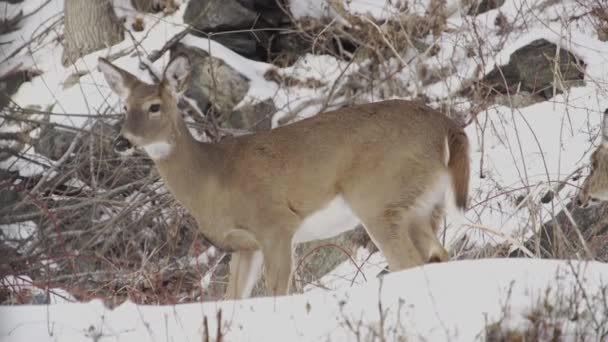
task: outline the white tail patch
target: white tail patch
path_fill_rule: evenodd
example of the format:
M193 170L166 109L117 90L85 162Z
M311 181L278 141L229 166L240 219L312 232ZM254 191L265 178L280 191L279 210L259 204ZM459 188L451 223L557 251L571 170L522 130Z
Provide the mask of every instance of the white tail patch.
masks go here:
M448 193L448 189L452 187L451 177L448 172L442 172L440 175L431 186L427 188L426 192L424 193L417 199L415 204L412 209L418 217L429 217L436 206L446 206L446 194ZM453 194L451 201L454 202Z
M146 145L142 147L146 152L150 158L159 160L160 159L164 159L169 156L173 148L172 144L165 142L159 142Z
M305 218L298 229L295 233L292 240L295 243L299 243L321 239L330 238L346 231L354 229L360 221L342 196L338 195L324 208Z
M446 217L449 217L449 222L455 226L459 226L465 224L465 220L464 211L456 205L455 197L455 193L453 187L453 183L450 175L448 174L449 183L446 185L445 199Z

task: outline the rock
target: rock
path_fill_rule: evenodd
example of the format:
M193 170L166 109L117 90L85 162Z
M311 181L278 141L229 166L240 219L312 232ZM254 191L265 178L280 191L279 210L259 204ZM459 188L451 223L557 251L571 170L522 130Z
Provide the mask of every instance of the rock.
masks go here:
M25 220L17 218L17 216L39 211L41 209L34 203L32 203L31 199L26 196L27 192L22 188L27 188L29 180L21 179L20 187L13 187L9 184L14 184L13 182L19 175L19 171L8 171L0 168L0 181L4 182L4 186L0 187L0 220L3 224L21 222Z
M9 34L7 33L13 32L19 29L19 24L21 20L23 17L23 11L19 11L17 14L12 17L8 18L4 18L0 19L0 35Z
M189 57L193 67L192 74L192 82L190 88L186 93L187 96L195 100L200 109L205 111L212 106L218 116L225 116L232 112L233 108L237 104L243 99L249 88L249 80L228 65L222 60L208 55L205 51L178 44L172 52L172 54L184 53Z
M0 213L4 211L5 208L12 208L19 202L23 200L24 194L20 192L10 189L9 186L5 186L0 189ZM4 182L10 183L6 180L12 179L11 178L15 177L15 174L5 170L0 169L0 178ZM6 212L3 214L7 214Z
M289 24L291 20L285 12L285 1L278 0L236 0L243 6L255 12L265 24L267 24L272 27L280 26L285 24ZM280 2L284 3L280 6Z
M285 33L280 33L274 36L274 38L271 43L270 56L268 56L275 65L282 67L290 66L296 62L298 58L312 52L312 45L309 38L307 39L305 35L299 32L289 32Z
M163 11L166 13L173 13L179 7L175 0L131 0L132 5L137 11L155 13Z
M34 141L34 148L35 152L55 161L59 160L66 152L76 136L75 132L58 129L50 125L43 125L38 138Z
M256 60L267 60L267 54L271 37L277 33L273 31L264 31L265 28L279 28L289 23L289 18L277 4L275 0L193 0L188 3L183 20L194 28L192 34L210 38L217 41L236 52L248 58ZM233 33L217 34L208 34L226 32L228 31L242 31Z
M495 103L501 105L512 108L521 108L526 107L539 102L543 101L543 99L537 96L534 96L530 93L526 91L521 91L515 94L507 95L499 94L495 99Z
M608 245L604 242L608 240L608 203L604 202L597 205L586 208L575 207L572 202L567 204L568 215L562 210L552 219L544 223L541 228L541 232L528 240L524 245L531 251L535 251L537 244L540 246L540 253L542 258L585 258L586 256L581 244L579 236L576 230L580 230L581 235L583 236L590 251L596 260L604 261L608 261ZM510 254L511 257L525 257L522 251L515 251ZM576 227L573 223L570 217L575 221Z
M508 64L500 67L500 70L495 68L482 79L483 86L503 94L513 94L518 91L527 91L534 95L540 95L547 99L553 97L553 86L556 74L555 58L559 63L557 72L566 86L580 84L584 78L584 63L571 53L562 48L556 57L557 46L543 39L539 39L515 51L512 55ZM557 94L562 92L558 84L556 88Z
M249 9L243 6L235 0L199 0L189 2L184 15L184 21L198 30L206 32L217 32L223 30L230 30L237 28L252 27L256 20L256 12Z
M270 99L250 105L244 106L230 113L227 119L224 123L224 125L230 128L240 129L254 131L266 131L271 129L271 120L272 116L277 110L272 100Z
M11 96L16 93L19 88L24 82L28 82L32 80L32 78L41 74L42 73L36 70L27 69L25 70L16 70L10 71L2 75L0 79L0 110L9 105Z
M296 260L294 267L300 266L295 273L297 289L302 289L305 285L316 281L328 273L332 271L343 262L349 260L349 256L355 257L357 250L361 247L366 247L370 253L378 250L377 249L362 226L358 226L355 230L348 231L329 239L312 241L300 244L296 247L294 260ZM336 245L342 247L342 249L331 246ZM349 254L345 255L345 251Z
M470 8L469 7L468 15L476 16L478 15L489 11L500 7L504 4L505 0L482 0L478 2L476 0Z
M254 60L263 61L267 60L268 56L267 52L269 43L270 35L263 31L256 31L255 34L251 32L238 32L226 34L212 35L211 39L219 43L245 57Z

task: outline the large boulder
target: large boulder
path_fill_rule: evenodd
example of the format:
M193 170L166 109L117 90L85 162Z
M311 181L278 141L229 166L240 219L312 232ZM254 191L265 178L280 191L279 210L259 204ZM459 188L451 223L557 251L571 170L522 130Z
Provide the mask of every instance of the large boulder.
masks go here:
M234 107L243 99L249 88L249 80L222 60L209 55L206 51L178 44L171 53L174 54L186 54L189 58L193 67L192 72L192 82L190 88L186 93L187 96L195 100L199 108L204 112L213 107L213 112L219 117L226 116L231 113Z
M563 48L558 49L556 45L544 39L534 41L511 54L509 63L495 68L481 80L483 87L502 94L514 94L518 91L526 91L534 95L540 96L545 99L551 98L555 87L556 93L562 93L561 85L568 86L581 84L584 77L585 64L573 54Z
M474 1L469 8L468 15L472 15L475 16L489 11L500 7L504 4L505 0L482 0L478 1Z
M587 257L581 241L581 237L585 240L585 244L594 258L606 262L608 261L608 219L608 202L586 208L575 207L572 202L567 204L568 213L562 210L552 219L542 225L539 233L530 238L524 245L531 251L535 251L538 246L542 258L558 258L565 259ZM522 251L513 251L511 257L525 257Z
M272 100L268 99L267 100L248 105L243 106L230 113L227 119L223 124L226 127L244 130L255 131L266 131L271 129L271 120L272 116L277 110Z
M264 31L264 29L271 29L278 28L289 22L289 18L282 10L275 0L193 0L188 3L183 20L193 28L192 33L215 40L236 52L248 58L258 60L266 60L271 38L276 32L272 30ZM229 31L241 31L237 32L222 33Z
M51 125L42 125L38 138L34 140L34 148L35 152L48 158L57 161L67 152L70 145L76 136L76 133L69 131L57 128Z

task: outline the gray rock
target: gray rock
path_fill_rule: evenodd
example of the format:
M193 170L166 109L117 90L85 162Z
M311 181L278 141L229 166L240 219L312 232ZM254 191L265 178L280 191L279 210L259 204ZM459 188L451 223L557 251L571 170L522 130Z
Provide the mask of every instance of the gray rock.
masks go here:
M211 39L219 43L245 57L254 60L265 61L267 58L267 51L269 43L270 35L263 31L256 31L255 33L251 32L238 32L226 34L215 35L211 36Z
M232 112L224 123L224 125L230 128L241 129L255 131L266 131L271 129L271 121L272 115L276 112L276 108L272 100L268 99L268 100L260 102L250 105L244 106Z
M240 28L251 27L254 23L257 16L256 12L249 9L243 6L238 2L234 0L200 0L189 2L184 14L184 21L198 30L206 32L216 32L222 30L227 30L235 28Z
M193 27L192 34L211 38L245 57L256 60L267 60L271 37L275 35L275 31L264 31L264 29L282 27L289 23L289 18L277 4L274 0L193 0L189 2L184 15L184 21ZM242 32L223 33L228 31L240 31ZM223 34L209 34L211 33L221 33Z
M562 47L557 55L557 46L543 39L533 41L533 42L515 51L512 55L508 64L492 70L482 81L483 86L503 94L515 94L517 90L529 92L533 95L539 95L547 99L553 97L553 90L556 74L559 74L565 86L571 86L581 84L584 77L584 63L571 53ZM556 93L561 93L561 89L557 86ZM556 59L558 63L557 69L555 63Z
M60 159L68 149L71 143L77 135L74 132L58 129L50 125L43 125L39 136L34 143L34 148L35 152L55 161Z
M589 249L596 260L608 262L608 244L604 243L608 240L608 203L605 202L598 205L586 208L581 208L574 206L572 202L567 204L568 215L562 210L552 219L546 222L542 225L540 233L531 238L524 244L530 251L534 252L539 245L540 249L540 256L544 258L585 258L586 256L578 234L576 231L578 229L584 238ZM514 257L524 257L523 253L519 251L515 251L509 256ZM570 220L569 215L573 218L575 224Z
M504 4L505 0L482 0L480 1L476 1L470 8L468 12L468 16L469 15L475 16L489 11L500 7Z
M23 193L12 190L7 187L2 188L4 189L0 189L0 213L4 212L4 209L11 208L16 204L22 200L24 196ZM0 170L0 179L4 182L11 178L9 172L4 170ZM6 211L4 214L8 214Z
M16 93L20 86L25 82L29 82L34 77L40 75L39 71L29 70L16 70L18 71L9 72L0 78L0 110L9 105L11 96Z
M285 1L277 0L235 0L244 7L256 12L257 15L259 15L261 20L270 25L274 27L279 25L291 23L289 16L285 12L283 8L285 7ZM282 6L278 4L282 2Z
M184 53L189 57L193 67L192 74L192 83L186 95L196 101L200 109L204 111L212 107L217 115L222 116L226 116L231 113L235 105L243 99L249 88L249 80L228 65L222 60L208 55L205 51L194 48L188 48L178 43L172 54Z
M298 32L291 32L283 33L283 32L276 35L272 41L271 46L271 55L270 57L275 65L282 66L288 66L293 64L300 57L308 53L312 52L312 43L310 42L310 38L306 38L306 36Z
M495 99L495 103L501 105L513 108L521 108L526 107L539 102L543 101L543 99L537 96L534 96L530 93L526 91L521 91L515 94L506 95L500 94Z
M360 226L353 230L345 232L333 238L308 242L297 245L295 252L296 267L300 266L295 273L297 289L305 285L316 281L328 273L332 271L339 265L350 258L349 256L355 257L355 254L359 247L365 247L371 252L377 251L377 249L362 226ZM342 249L334 247L333 244L342 247ZM349 254L345 255L345 251Z

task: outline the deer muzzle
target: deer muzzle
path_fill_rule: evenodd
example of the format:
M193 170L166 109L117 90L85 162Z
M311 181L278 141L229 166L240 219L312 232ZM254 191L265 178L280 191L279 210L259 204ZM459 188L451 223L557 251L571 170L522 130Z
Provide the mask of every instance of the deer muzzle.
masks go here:
M576 199L576 205L580 207L585 208L598 204L601 201L590 195L590 194L586 189L582 189L584 190L581 190Z
M132 146L131 142L122 135L120 135L114 140L113 147L114 151L119 153L123 153L132 148Z

